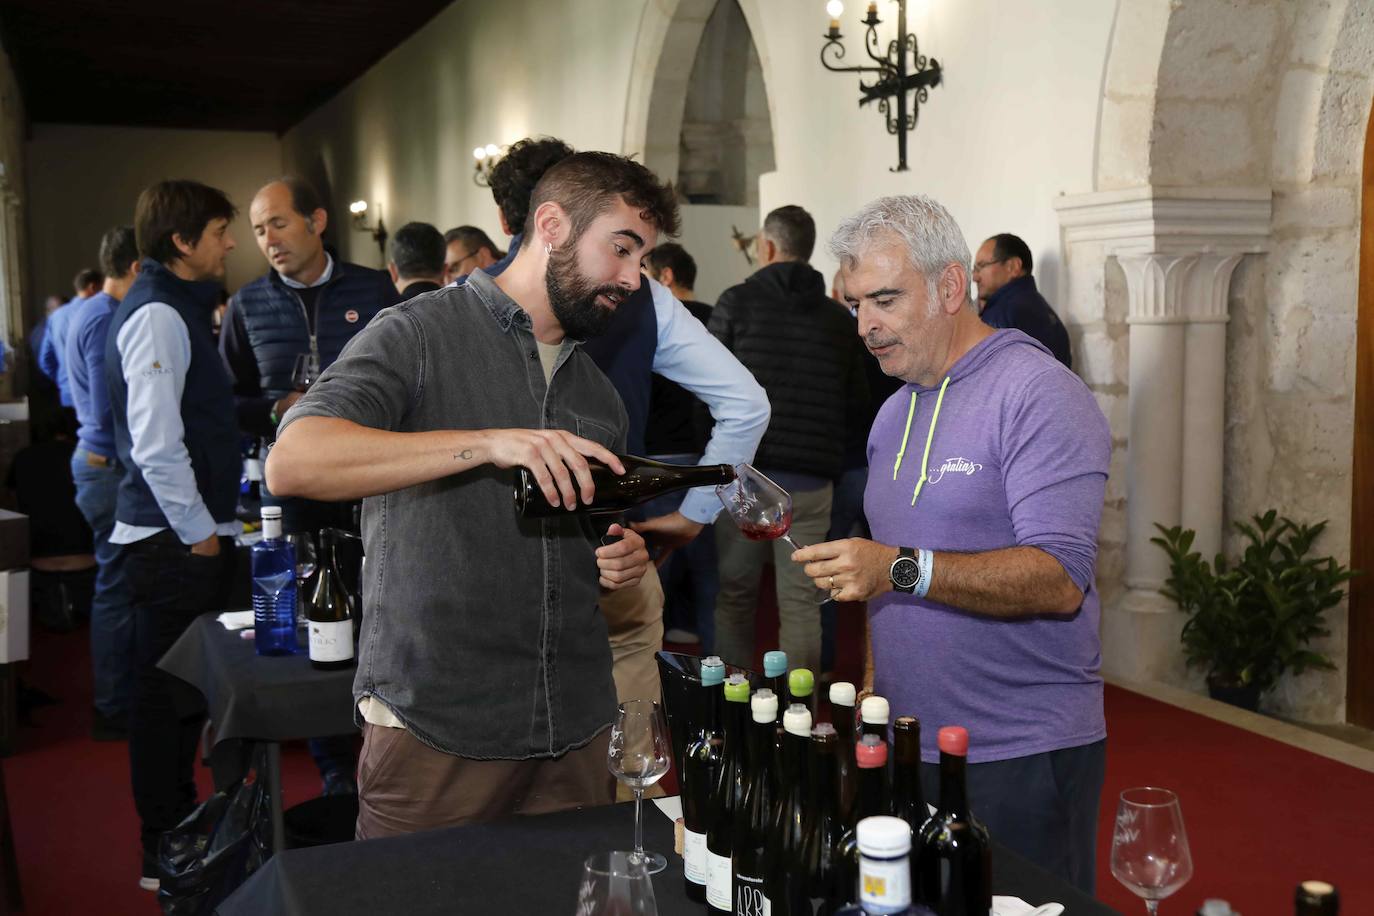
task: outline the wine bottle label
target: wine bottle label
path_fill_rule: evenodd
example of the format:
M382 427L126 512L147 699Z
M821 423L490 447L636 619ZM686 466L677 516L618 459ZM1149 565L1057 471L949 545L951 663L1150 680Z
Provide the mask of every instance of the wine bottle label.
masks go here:
M706 835L702 833L684 829L684 857L686 878L696 884L703 885L707 884L706 865Z
M860 865L860 902L868 913L879 914L904 912L911 904L911 892L909 860L905 857L891 860L877 860L863 856Z
M353 655L352 620L325 622L311 620L308 622L309 632L309 656L311 660L322 662L336 662L350 660Z
M764 882L761 876L744 875L736 873L734 877L734 903L733 916L771 916L771 904L764 892Z
M732 858L711 852L708 847L706 852L707 890L707 900L710 907L729 913L732 908Z
M264 478L263 465L262 459L249 458L245 460L246 476L249 481L262 481Z

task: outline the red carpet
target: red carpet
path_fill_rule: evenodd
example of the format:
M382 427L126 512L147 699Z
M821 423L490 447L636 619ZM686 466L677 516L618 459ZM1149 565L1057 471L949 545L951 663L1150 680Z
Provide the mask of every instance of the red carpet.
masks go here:
M1293 887L1301 879L1319 876L1340 886L1345 916L1374 915L1374 774L1367 773L1119 689L1107 689L1108 764L1099 835L1099 896L1127 916L1141 916L1145 906L1110 876L1108 855L1116 798L1121 789L1137 785L1161 785L1179 792L1196 866L1194 879L1160 909L1164 916L1192 915L1205 897L1226 897L1243 916L1287 916ZM67 916L74 913L149 914L158 912L152 895L138 890L137 823L129 796L126 745L89 741L90 676L85 632L60 636L37 632L25 681L62 701L33 711L36 725L21 728L18 753L3 761L28 916ZM283 761L287 805L319 793L313 764L302 745L288 746ZM839 675L857 678L859 645L856 608L841 612ZM766 611L759 621L761 632L776 618Z

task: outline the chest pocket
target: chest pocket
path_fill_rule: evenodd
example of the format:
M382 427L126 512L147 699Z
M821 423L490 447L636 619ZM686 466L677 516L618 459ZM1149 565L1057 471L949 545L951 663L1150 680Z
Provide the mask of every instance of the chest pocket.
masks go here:
M618 438L612 429L607 425L592 419L575 415L573 427L577 435L601 445L614 453L619 447Z

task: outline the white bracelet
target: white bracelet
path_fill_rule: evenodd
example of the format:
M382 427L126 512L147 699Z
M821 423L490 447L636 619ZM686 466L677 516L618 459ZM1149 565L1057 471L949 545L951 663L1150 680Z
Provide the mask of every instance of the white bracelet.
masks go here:
M914 589L914 595L918 598L924 598L928 593L931 583L933 567L933 552L927 549L919 549L917 558L918 566L918 577Z

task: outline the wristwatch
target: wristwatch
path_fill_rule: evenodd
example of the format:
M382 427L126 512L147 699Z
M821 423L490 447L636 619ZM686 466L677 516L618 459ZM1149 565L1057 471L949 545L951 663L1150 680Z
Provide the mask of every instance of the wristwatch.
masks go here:
M912 595L919 580L920 571L915 549L907 547L899 547L898 557L892 563L890 569L890 577L894 590Z

